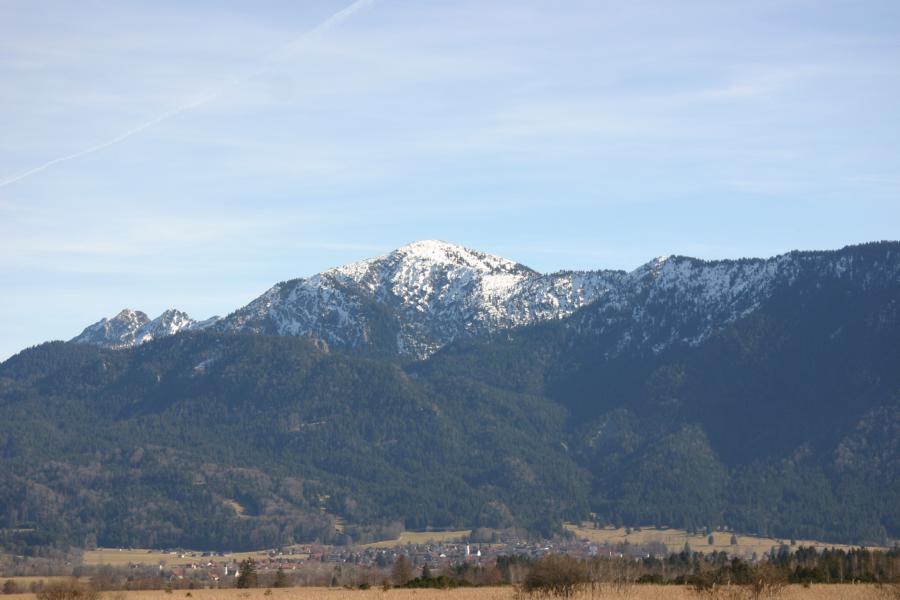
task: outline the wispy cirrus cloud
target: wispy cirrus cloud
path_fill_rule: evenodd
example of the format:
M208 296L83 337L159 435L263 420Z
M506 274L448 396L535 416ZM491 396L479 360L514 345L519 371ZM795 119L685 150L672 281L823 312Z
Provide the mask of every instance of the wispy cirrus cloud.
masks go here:
M375 6L343 0L277 1L83 3L13 0L0 3L0 177L10 179L58 157L76 156L0 189L0 276L11 293L7 312L47 324L41 335L82 326L127 304L154 310L172 302L201 316L234 308L278 279L306 275L423 237L445 239L503 253L543 271L572 267L634 267L655 255L675 252L772 254L786 247L833 247L867 238L895 237L900 225L894 173L900 172L900 40L896 3L871 0L852 6L838 0L823 0L811 19L808 3L776 0L680 4L659 0L625 3L460 0L450 3L385 0ZM0 357L24 345L18 324L0 317ZM291 41L350 6L357 11L303 41ZM79 299L66 317L53 318L53 302L68 292ZM46 304L24 299L32 290L54 290Z
M249 73L235 74L221 87L197 94L194 98L135 126L116 136L75 152L63 155L45 162L22 172L0 180L0 189L46 170L58 164L78 159L107 149L181 114L205 105L226 93L233 87L265 71L269 66L266 62L271 56L262 57L260 65ZM297 47L329 31L367 6L373 4L375 0L354 0L350 5L327 18L310 31L290 41L272 54L277 55L296 51Z

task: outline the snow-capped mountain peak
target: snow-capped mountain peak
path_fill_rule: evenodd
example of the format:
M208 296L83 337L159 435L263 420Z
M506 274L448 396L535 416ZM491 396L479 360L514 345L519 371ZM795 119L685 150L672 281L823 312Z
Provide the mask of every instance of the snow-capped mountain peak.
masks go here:
M216 327L225 330L311 336L337 347L377 346L403 355L425 357L456 338L481 334L567 315L608 290L609 272L541 274L508 259L442 241L424 240L405 245L385 255L330 269L307 279L297 279L279 284L248 305L222 320Z
M168 309L156 318L152 320L143 312L125 308L112 318L104 318L94 324L89 326L80 334L70 341L77 343L85 343L117 349L131 347L162 337L172 335L180 331L194 328L198 324L184 312L174 309Z
M453 266L469 268L487 274L494 274L500 272L531 271L517 263L502 257L470 249L460 245L437 240L422 240L405 245L391 253L403 257L410 263Z
M384 255L329 269L313 276L279 283L245 306L221 319L217 317L198 323L180 311L170 309L151 321L143 312L127 310L92 325L73 341L122 348L190 329L311 337L328 347L371 351L423 359L454 340L490 335L516 327L562 318L592 304L568 325L578 331L593 332L612 355L633 346L658 352L674 344L696 344L720 327L755 312L782 286L790 286L799 277L811 277L819 281L851 278L870 252L877 257L886 281L898 279L895 244L875 245L868 249L813 253L790 253L767 259L706 261L680 256L661 256L631 271L602 271L540 273L508 259L442 241L426 240L411 243Z
M457 272L477 273L482 275L525 274L533 273L530 269L505 258L469 249L463 246L436 240L424 240L407 244L385 255L355 262L328 270L324 273L347 277L356 281L364 281L368 275L374 275L373 270L390 270L393 277L399 281L411 282L437 270L450 270Z
M135 335L141 328L150 323L150 319L145 313L126 308L111 318L104 318L84 329L82 333L70 341L78 343L86 343L117 348L130 346L136 343Z
M144 335L148 335L151 339L174 334L182 330L191 328L196 322L186 313L176 309L167 309L161 315L154 319L143 328Z

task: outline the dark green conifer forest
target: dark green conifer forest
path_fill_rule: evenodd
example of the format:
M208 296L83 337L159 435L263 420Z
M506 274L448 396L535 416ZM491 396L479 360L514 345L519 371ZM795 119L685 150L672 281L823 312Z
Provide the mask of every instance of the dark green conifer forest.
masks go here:
M853 284L804 278L775 292L764 306L696 343L673 343L658 353L642 347L610 355L608 339L581 325L590 321L592 305L567 319L450 345L423 362L407 362L393 357L322 351L304 338L186 332L123 351L55 341L25 350L0 365L0 545L20 551L42 546L86 545L220 549L262 548L303 541L371 541L401 527L524 527L535 535L553 535L565 520L702 528L724 525L741 532L857 543L882 543L900 534L900 281L869 282L862 276ZM884 246L847 249L873 261L884 259Z

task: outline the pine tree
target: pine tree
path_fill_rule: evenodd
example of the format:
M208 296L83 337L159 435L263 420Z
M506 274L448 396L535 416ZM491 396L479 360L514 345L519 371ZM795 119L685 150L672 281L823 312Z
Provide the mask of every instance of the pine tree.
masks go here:
M252 558L250 558L240 562L239 573L236 583L236 588L249 588L256 587L258 583L256 564Z

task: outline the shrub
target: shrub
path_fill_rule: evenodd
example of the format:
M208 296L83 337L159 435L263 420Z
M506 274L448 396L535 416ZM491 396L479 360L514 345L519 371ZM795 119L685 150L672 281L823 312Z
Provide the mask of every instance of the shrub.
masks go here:
M41 591L36 594L37 600L99 600L100 594L97 590L80 584L77 580L67 580L47 584Z
M549 555L536 562L526 577L524 584L525 590L530 593L538 593L567 598L572 596L589 583L588 571L584 563L568 556L562 555Z
M275 579L273 585L274 587L279 588L289 587L291 582L289 578L282 568L279 568L276 573Z
M751 597L755 600L762 598L774 598L781 594L788 583L787 577L784 572L775 566L767 563L762 563L755 568L753 574L753 580L749 587L751 591Z

